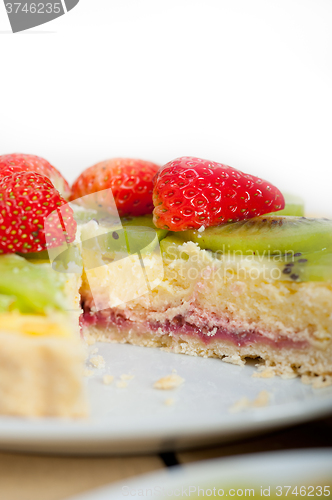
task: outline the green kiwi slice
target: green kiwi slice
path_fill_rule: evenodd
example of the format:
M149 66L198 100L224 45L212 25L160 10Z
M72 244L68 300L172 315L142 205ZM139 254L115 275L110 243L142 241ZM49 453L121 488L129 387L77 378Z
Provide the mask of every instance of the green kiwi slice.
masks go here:
M247 220L207 228L203 231L191 230L175 233L184 241L194 241L203 249L209 249L215 252L225 253L239 251L244 255L252 254L267 255L276 255L312 252L328 249L332 251L332 220L289 216L272 216L268 215L254 218Z
M290 216L304 216L305 214L305 209L304 200L300 197L295 195L289 194L285 193L287 194L284 194L285 203L285 207L284 209L277 212L272 212L267 215L275 215L279 216L283 215Z
M0 294L0 313L8 312L9 311L15 308L15 304L16 300L15 297L6 295Z
M83 208L72 204L75 215L75 219L78 225L82 226L92 220L97 220L102 230L110 226L110 232L98 235L97 238L85 239L82 243L86 249L95 250L100 253L101 260L93 258L91 263L85 263L85 268L93 268L103 264L103 258L106 253L106 259L113 260L117 259L116 253L135 253L139 251L144 255L152 252L156 249L158 241L160 241L167 235L168 231L163 229L156 228L153 221L152 215L126 217L121 219L122 228L119 224L114 224L107 213L101 214L94 210ZM72 263L76 264L77 268L82 267L82 262L77 245L71 245L68 249L60 254L52 264L53 268L60 272L72 272ZM32 262L45 261L49 261L49 256L47 250L36 253L19 254L24 258ZM158 240L154 237L157 233Z
M82 251L83 265L86 270L96 268L113 261L120 260L134 254L138 254L142 257L149 256L155 253L159 255L159 240L155 229L147 226L127 225L121 224L108 226L101 223L92 227L88 225L82 227L82 238L81 245Z
M281 262L279 267L282 273L280 279L284 280L288 279L292 281L298 281L302 282L313 281L332 281L332 252L330 251L323 250L318 252L308 253L297 253L291 257L287 255L284 262Z
M0 256L0 291L1 303L0 310L16 309L23 313L32 313L43 314L52 309L64 310L66 306L63 301L61 292L64 288L65 284L65 275L61 273L56 273L47 265L37 265L17 255L11 254Z
M163 239L160 243L160 247L163 257L169 260L181 259L185 260L189 260L189 255L183 251L179 251L179 245L183 245L184 241L173 233Z
M71 206L74 211L74 217L78 225L84 224L94 219L102 226L109 226L116 225L120 221L115 221L114 218L105 212L98 212L95 210L83 207L80 206L74 203L71 203ZM153 222L153 218L152 214L148 214L141 216L130 216L121 218L121 223L123 227L131 226L148 227L153 229L156 231L159 241L160 241L165 237L169 230L160 229L155 226Z
M47 250L43 250L45 251L38 252L22 253L18 253L18 255L25 258L30 261L42 261L49 262L49 255Z
M254 264L253 269L258 263L258 267L262 272L263 279L267 278L277 281L304 282L312 281L315 282L332 282L332 251L322 250L317 252L297 253L293 252L288 254L280 255L264 255L266 256L254 255L249 256ZM171 234L161 241L160 246L162 253L164 259L169 260L181 259L185 261L189 261L189 255L180 246L185 242L175 234ZM232 263L236 273L237 263L240 263L242 257L236 252L226 255L225 265L232 269ZM223 261L223 257L217 254L209 252L211 256L220 257ZM241 274L242 279L245 276Z
M121 218L121 222L124 227L132 226L136 226L147 227L154 229L156 231L159 241L160 241L167 235L168 231L164 229L160 229L155 226L153 222L153 218L152 214L148 214L148 215L133 217L135 216L129 217Z
M79 205L74 202L70 202L70 206L73 210L74 214L74 218L77 224L79 225L84 224L97 217L98 213L97 210L96 210Z

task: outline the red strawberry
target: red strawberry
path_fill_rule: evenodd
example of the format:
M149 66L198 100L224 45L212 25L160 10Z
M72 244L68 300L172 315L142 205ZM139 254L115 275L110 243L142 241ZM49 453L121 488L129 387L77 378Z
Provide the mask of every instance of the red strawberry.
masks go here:
M50 179L56 189L57 189L67 200L70 194L70 188L68 183L64 178L61 173L46 160L38 156L25 154L9 154L0 156L0 176L5 174L4 169L8 173L10 172L15 173L19 171L33 171L46 176Z
M153 199L155 207L154 212L154 222L157 227L178 231L218 225L250 218L271 212L283 209L285 205L283 196L279 190L268 182L254 176L249 175L223 164L192 157L181 157L165 165L157 174L154 183Z
M103 190L111 188L117 209L120 216L131 215L137 216L152 213L153 209L152 194L153 184L152 180L159 168L156 164L146 161L134 159L117 158L101 162L85 170L78 178L72 186L72 195L70 199L74 200L83 196Z
M33 172L21 172L3 177L0 181L0 254L19 252L23 253L38 252L44 250L48 247L55 247L65 242L70 243L75 239L76 225L72 210L54 187L50 180L43 175ZM58 216L49 216L55 209ZM47 235L44 226L47 217Z

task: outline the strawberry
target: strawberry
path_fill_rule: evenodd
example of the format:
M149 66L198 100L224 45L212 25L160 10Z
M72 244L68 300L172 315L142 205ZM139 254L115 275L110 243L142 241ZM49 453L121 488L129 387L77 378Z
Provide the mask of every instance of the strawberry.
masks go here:
M132 215L137 216L152 213L153 209L152 195L153 183L153 178L159 168L156 164L146 161L135 159L116 158L101 162L85 170L78 178L72 186L72 195L70 199L74 200L86 195L110 188L112 191L115 203L120 216Z
M70 188L68 183L64 178L61 173L46 160L38 156L25 154L9 154L0 156L0 176L10 172L15 173L19 171L33 171L43 175L49 178L56 189L57 189L67 200L70 194Z
M154 180L153 201L155 206L154 213L154 222L157 227L174 231L180 231L188 229L197 229L201 227L216 226L229 222L233 222L284 209L285 204L283 196L278 189L266 181L254 176L249 175L223 164L192 157L182 157L166 164L157 174Z
M65 242L69 243L74 240L76 231L76 223L73 217L73 212L47 177L34 172L18 172L1 178L0 183L0 254L19 252L23 253L38 252L44 250L48 247L55 247ZM47 217L47 234L45 234L45 223ZM54 214L50 215L55 210Z

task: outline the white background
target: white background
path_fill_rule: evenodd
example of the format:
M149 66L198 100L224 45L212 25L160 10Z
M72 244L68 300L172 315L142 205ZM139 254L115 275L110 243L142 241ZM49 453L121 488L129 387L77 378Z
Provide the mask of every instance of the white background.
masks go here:
M142 157L162 164L178 156L193 155L222 162L244 171L264 177L285 191L304 196L309 214L332 215L332 0L81 0L72 11L54 21L23 33L11 34L4 6L0 5L0 45L1 61L0 84L0 153L25 152L44 156L63 172L70 182L85 168L102 159L117 156Z

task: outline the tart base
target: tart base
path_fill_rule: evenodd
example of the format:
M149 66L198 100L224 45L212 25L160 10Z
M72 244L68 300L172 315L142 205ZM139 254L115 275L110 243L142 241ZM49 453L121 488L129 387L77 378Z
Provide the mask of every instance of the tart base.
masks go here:
M174 334L170 333L163 333L161 327L158 332L145 330L144 332L133 327L128 328L122 327L120 331L117 326L102 327L91 325L83 327L83 334L88 341L94 341L120 343L128 343L134 345L148 347L158 347L173 353L187 354L193 356L220 358L224 361L241 366L245 364L245 358L259 358L265 362L265 367L270 367L269 371L257 372L258 376L267 377L279 375L285 378L292 378L298 376L305 376L308 384L308 377L314 380L318 376L322 378L322 382L328 383L332 378L331 362L332 356L332 347L321 349L309 345L301 348L291 347L278 347L262 342L239 346L230 341L210 338L208 344L196 336L183 333ZM259 369L265 368L263 363Z

